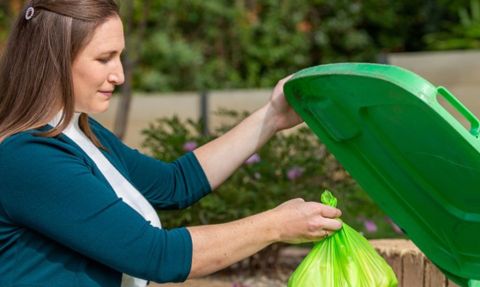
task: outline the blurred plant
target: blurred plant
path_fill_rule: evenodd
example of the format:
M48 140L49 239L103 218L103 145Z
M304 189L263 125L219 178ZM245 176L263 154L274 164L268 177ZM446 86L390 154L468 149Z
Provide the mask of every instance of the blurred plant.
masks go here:
M360 1L338 0L239 0L217 1L183 0L153 1L147 24L147 37L142 43L140 66L135 75L135 88L148 91L191 90L270 87L286 75L306 67L326 63L351 61L374 62L380 52L418 51L426 48L425 34L439 31L441 23L451 21L451 10L456 11L465 5L465 0L431 0L419 2L415 0L370 0ZM473 14L467 14L471 20Z
M127 77L133 65L133 89L151 92L216 89L271 87L284 76L306 67L326 63L350 61L372 62L377 60L378 53L478 47L478 0L471 0L469 9L467 0L428 0L424 1L410 0L354 0L236 0L214 1L188 0L128 0L120 3L127 36L127 47L125 65ZM23 0L0 1L0 49L6 37L10 22L18 11Z
M431 33L425 36L425 40L429 48L435 50L469 49L480 49L480 0L470 0L470 4L469 7L461 7L457 9L458 17L458 22L450 22L446 24L446 28L442 31Z
M0 0L0 52L2 51L4 43L5 42L7 38L8 30L10 27L10 20L8 16L8 13L10 8L7 2L1 2Z
M121 93L116 113L113 131L120 139L123 139L127 131L127 124L129 116L131 101L133 94L133 73L138 63L140 56L139 52L141 44L146 34L147 22L151 4L151 0L142 0L141 5L138 5L138 1L129 0L123 2L120 6L120 14L123 20L125 33L126 37L125 46L122 57L122 61L124 73L124 81L121 87ZM135 11L139 12L143 16L138 19ZM140 7L135 9L135 4Z
M178 211L159 211L162 223L167 228L178 226L220 223L233 220L272 208L285 201L299 196L307 200L320 201L320 194L325 189L334 190L343 214L342 219L359 231L365 231L366 238L384 238L401 236L392 226L392 222L385 220L386 216L347 173L307 127L301 127L294 130L276 134L263 148L250 157L229 179L214 192L187 209ZM232 125L224 125L208 136L201 135L200 125L192 120L182 122L176 117L159 119L142 132L146 136L143 146L156 158L171 162L186 152L209 141L230 129ZM260 267L268 261L265 257L278 256L279 247L273 247L271 252L265 251L262 256L255 257L248 265ZM229 122L238 122L248 114L224 110L217 112ZM270 260L274 264L275 260Z
M361 3L344 0L304 1L246 0L212 1L188 0L153 1L148 22L148 36L143 44L141 65L135 76L136 87L148 91L216 89L254 87L269 87L285 76L304 67L324 62L343 61L374 61L376 52L366 30L360 27L362 22Z

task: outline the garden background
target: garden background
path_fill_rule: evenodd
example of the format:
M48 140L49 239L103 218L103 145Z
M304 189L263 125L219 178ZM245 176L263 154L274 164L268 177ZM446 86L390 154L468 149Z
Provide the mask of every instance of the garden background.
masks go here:
M365 0L361 1L331 0L229 0L223 1L187 0L120 1L127 39L127 49L123 56L127 83L118 96L126 99L122 116L117 117L116 133L122 137L128 116L129 101L134 101L138 94L161 98L163 93L182 92L234 91L238 94L243 89L271 89L278 80L305 67L328 63L352 61L385 63L387 54L394 52L442 51L449 50L474 50L480 48L480 0L414 0ZM402 231L374 203L305 126L279 134L253 156L216 192L190 208L179 212L159 211L165 227L223 222L271 208L290 198L301 196L308 200L319 200L322 189L331 189L338 198L344 221L369 238L404 238ZM224 120L214 128L206 130L204 122L197 118L186 120L180 118L156 114L159 119L144 127L142 150L158 158L169 161L219 135L247 114L242 110L211 110ZM23 0L0 0L0 51L8 36L8 30L15 16L22 11Z

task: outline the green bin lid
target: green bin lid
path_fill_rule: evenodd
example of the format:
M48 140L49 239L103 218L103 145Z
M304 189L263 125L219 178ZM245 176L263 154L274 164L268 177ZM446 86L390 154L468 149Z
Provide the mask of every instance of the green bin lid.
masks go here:
M436 87L421 77L407 70L390 65L359 63L341 63L312 67L298 72L285 84L284 89L287 100L312 130L372 198L397 224L403 228L411 239L450 279L464 286L473 285L480 276L480 161L479 120L443 87ZM438 102L441 96L470 123L470 129L466 129Z

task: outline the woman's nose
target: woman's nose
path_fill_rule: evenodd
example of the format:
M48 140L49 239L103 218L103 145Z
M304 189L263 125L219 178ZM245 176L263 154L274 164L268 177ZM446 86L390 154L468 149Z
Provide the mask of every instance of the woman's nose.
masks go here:
M123 69L122 63L119 60L119 64L118 64L116 69L109 74L108 79L109 82L116 85L120 85L124 83L125 79Z

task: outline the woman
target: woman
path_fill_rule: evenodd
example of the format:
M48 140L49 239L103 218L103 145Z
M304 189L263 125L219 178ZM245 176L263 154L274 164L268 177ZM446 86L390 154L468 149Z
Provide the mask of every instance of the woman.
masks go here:
M276 132L302 122L287 104L282 93L284 79L277 84L268 103L223 136L170 163L160 162L127 147L110 132L87 115L107 111L115 86L122 85L124 78L120 56L124 46L123 29L114 0L36 0L29 3L14 25L0 67L0 286L145 286L148 280L160 282L176 282L209 274L251 255L274 242L297 243L318 240L341 227L339 210L317 203L294 199L268 211L229 223L164 230L153 208L186 208L220 185L253 153Z

